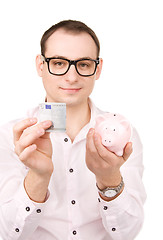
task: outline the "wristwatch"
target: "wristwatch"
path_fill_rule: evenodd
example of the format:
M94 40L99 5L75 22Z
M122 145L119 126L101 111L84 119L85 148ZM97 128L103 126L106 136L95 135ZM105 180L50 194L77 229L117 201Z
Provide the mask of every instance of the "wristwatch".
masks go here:
M98 188L100 187L97 186L97 183L96 185L98 189L99 193L101 193L102 196L107 197L109 198L114 197L120 193L124 184L123 178L121 176L121 183L116 187L108 187L102 190Z

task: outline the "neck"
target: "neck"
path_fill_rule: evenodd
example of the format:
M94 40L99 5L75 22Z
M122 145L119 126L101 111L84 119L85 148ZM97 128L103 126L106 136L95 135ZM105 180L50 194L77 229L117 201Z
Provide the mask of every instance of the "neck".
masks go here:
M90 121L91 113L89 106L88 101L79 106L73 107L67 106L66 113L66 132L68 136L69 136L72 141L73 142L75 138L82 128Z

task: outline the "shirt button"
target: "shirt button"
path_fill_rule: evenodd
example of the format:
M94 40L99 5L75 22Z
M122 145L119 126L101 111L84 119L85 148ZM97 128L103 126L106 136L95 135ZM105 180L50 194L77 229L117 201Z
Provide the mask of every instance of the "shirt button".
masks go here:
M30 211L30 207L26 207L26 211Z
M65 138L64 141L67 142L68 142L68 138Z
M19 232L19 228L16 228L15 231L18 232Z
M72 173L73 171L72 167L70 170L69 168L69 172Z
M74 235L78 234L77 233L74 229L73 234Z
M116 228L112 228L112 231L116 231Z
M37 213L41 213L41 209L37 209L36 211Z
M71 203L74 204L76 203L75 200L72 200Z

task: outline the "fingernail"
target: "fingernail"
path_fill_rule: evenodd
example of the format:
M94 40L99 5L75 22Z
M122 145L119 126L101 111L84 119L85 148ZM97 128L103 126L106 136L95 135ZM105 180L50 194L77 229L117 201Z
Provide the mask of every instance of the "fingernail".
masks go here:
M43 126L47 127L48 126L49 126L51 122L51 124L53 123L49 120L45 120L47 121L42 122Z

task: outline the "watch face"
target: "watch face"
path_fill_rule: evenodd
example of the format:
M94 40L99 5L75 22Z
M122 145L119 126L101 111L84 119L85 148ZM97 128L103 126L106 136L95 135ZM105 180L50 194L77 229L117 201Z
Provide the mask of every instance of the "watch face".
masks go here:
M105 196L108 197L113 197L118 193L114 190L108 190L105 192Z

